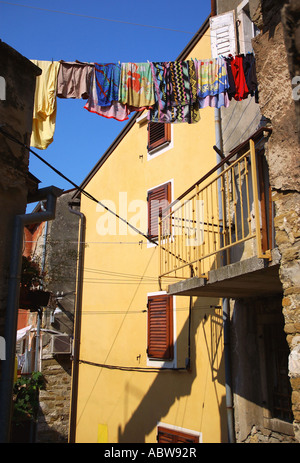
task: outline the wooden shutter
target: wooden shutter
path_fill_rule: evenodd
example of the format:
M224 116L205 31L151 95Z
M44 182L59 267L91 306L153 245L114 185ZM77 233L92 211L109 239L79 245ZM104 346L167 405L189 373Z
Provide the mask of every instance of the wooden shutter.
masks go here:
M157 439L158 443L199 443L199 439L198 436L191 434L159 426L158 429Z
M234 10L229 12L216 16L210 18L211 49L212 58L216 58L219 56L227 56L231 54L235 55L237 50L236 41L235 13Z
M148 192L148 198L147 196L148 204L148 236L152 238L158 237L158 227L159 213L164 211L167 208L171 201L171 183L169 182Z
M173 297L166 295L159 295L157 296L152 296L148 298L148 347L147 349L148 357L157 359L168 360L173 360Z
M158 123L154 122L150 122L148 125L148 151L150 151L154 149L167 142L171 142L171 128L170 124Z

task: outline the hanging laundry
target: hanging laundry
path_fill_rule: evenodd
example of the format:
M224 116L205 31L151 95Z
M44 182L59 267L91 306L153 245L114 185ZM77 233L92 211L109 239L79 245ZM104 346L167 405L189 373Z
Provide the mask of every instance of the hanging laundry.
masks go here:
M30 145L33 147L40 149L45 149L52 143L55 130L57 103L56 105L57 79L60 63L58 62L31 60L32 62L42 70L42 74L36 78L36 84L34 102L32 131Z
M94 67L94 65L90 63L84 63L76 60L75 62L68 62L61 60L57 80L57 96L60 98L83 99L87 99L90 86L90 82L92 74Z
M174 62L152 63L152 69L155 92L155 104L148 114L148 120L152 122L177 123L182 122L192 123L200 121L200 114L198 106L196 91L196 75L194 65L187 61L179 62Z
M121 63L121 77L119 91L119 101L129 107L132 107L132 110L139 110L138 111L146 109L152 106L155 102L153 81L150 63Z
M190 89L189 76L188 61L176 61L169 63L169 91L167 94L169 97L167 103L168 106L179 106L188 105L190 102Z
M111 63L105 64L95 63L95 72L96 86L98 101L99 106L110 106L112 101L119 101L119 91L121 72L121 65L116 63Z
M234 96L236 93L236 88L234 79L231 67L231 58L225 58L226 68L227 69L228 81L229 86L227 90L228 97L230 101L234 98Z
M197 77L197 92L199 100L200 109L207 107L207 106L220 108L222 106L229 107L229 99L227 91L229 87L228 77L226 63L222 57L211 59L195 60L195 65Z
M255 100L257 104L258 102L258 84L256 72L256 62L253 53L249 53L244 56L243 57L243 68L248 89L251 96L255 96Z
M96 86L95 71L92 77L88 100L84 107L86 109L90 112L95 113L99 115L108 118L112 118L120 121L129 120L129 115L131 111L127 106L117 101L112 101L110 106L100 106L98 103L98 98Z
M190 112L191 118L190 123L194 123L199 121L200 119L200 113L199 108L200 108L198 99L197 90L197 77L195 65L194 61L190 60L188 62L189 75L190 87Z
M231 69L233 77L235 83L236 91L234 97L235 101L242 101L242 100L247 98L249 94L249 92L246 81L243 66L243 56L241 55L237 55L233 58L228 58L232 61L230 62L231 66Z

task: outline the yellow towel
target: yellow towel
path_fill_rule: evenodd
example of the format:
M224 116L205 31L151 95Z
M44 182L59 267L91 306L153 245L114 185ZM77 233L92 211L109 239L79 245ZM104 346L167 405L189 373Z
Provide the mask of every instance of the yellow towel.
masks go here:
M30 146L40 149L45 149L52 143L55 129L56 117L56 103L57 81L57 77L60 64L59 62L32 60L32 62L42 70L42 74L36 78L36 84L33 117L33 122Z

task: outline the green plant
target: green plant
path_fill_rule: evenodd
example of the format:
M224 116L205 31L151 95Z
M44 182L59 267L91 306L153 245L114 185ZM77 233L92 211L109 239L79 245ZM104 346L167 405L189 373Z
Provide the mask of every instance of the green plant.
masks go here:
M21 421L33 419L36 419L38 411L39 405L39 391L45 389L46 384L44 376L39 372L34 372L28 377L22 377L18 379L14 385L13 391L14 399L14 404L13 421Z
M21 284L22 286L26 286L28 289L41 283L43 275L41 275L40 269L38 263L34 261L29 257L22 256L22 263L21 280Z

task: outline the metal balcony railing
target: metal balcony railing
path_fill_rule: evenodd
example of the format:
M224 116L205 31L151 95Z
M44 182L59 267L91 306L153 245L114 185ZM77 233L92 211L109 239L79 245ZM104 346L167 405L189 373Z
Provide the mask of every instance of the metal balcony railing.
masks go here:
M273 210L266 165L261 141L265 139L264 132L261 128L255 135L228 156L177 200L162 212L159 221L160 279L167 277L185 279L195 276L207 278L209 270L218 268L243 259L254 256L261 258L271 259L271 250L273 246ZM262 136L257 143L258 135Z

